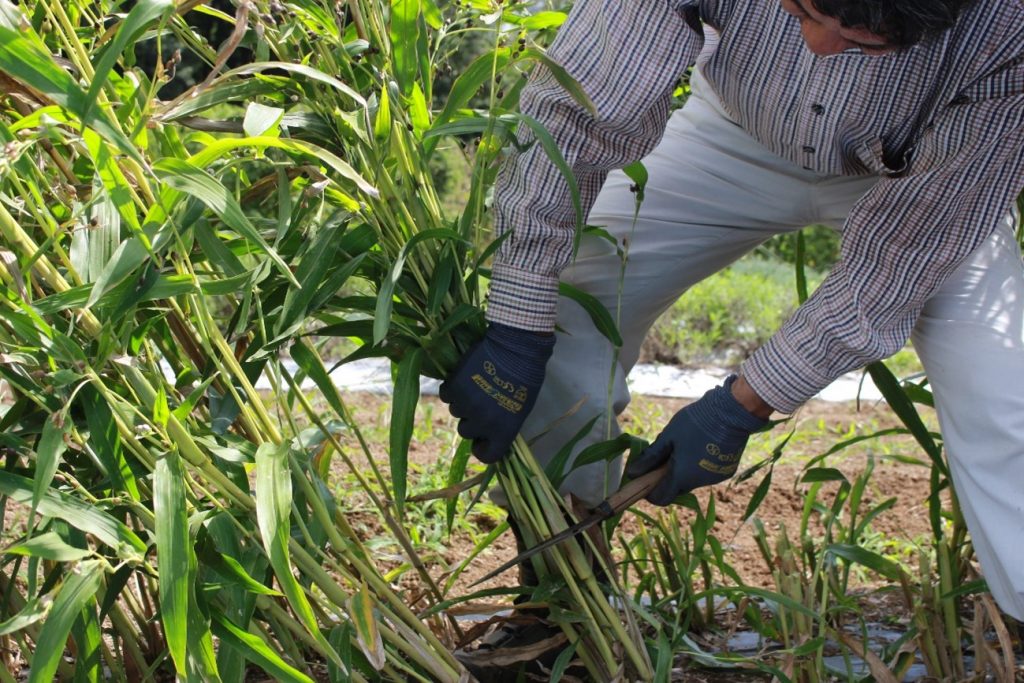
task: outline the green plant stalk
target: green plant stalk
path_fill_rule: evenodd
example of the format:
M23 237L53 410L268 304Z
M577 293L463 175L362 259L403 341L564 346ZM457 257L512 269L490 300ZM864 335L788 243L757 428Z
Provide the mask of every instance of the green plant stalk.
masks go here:
M623 629L620 616L611 606L601 590L591 567L581 546L576 541L567 541L556 548L551 557L573 595L575 607L588 609L587 618L604 634L611 633L617 642L622 645L642 679L651 675L645 649L641 652L635 645L639 638ZM560 502L543 472L532 458L524 441L519 436L514 447L520 460L511 460L508 473L499 468L503 486L510 484L512 475L523 477L521 486L511 488L510 502L518 520L527 519L546 536L563 530L568 527ZM607 671L615 671L617 662L605 639L597 639L597 655L604 664ZM540 510L546 517L541 525L537 526L538 519L526 514L528 509ZM525 503L524 509L516 510L515 500ZM635 628L635 622L627 612L627 622ZM542 504L538 497L543 492L548 499ZM600 552L595 548L591 548L595 558L600 558ZM588 591L586 599L579 583ZM516 467L524 467L521 474L516 472ZM622 596L623 605L628 604L626 597Z
M358 474L359 470L347 456L340 444L322 422L290 374L283 372L287 382L307 414L314 422L347 464L351 472L357 476L363 489L371 498L405 552L410 561L425 584L436 602L442 602L444 598L441 592L419 557L406 531L391 515L389 507L379 501L367 482ZM333 530L334 526L318 495L314 494L311 486L304 476L299 476L300 486L307 490L307 496L325 529ZM453 618L449 617L450 624L457 634L462 632Z
M257 605L260 609L266 610L277 623L285 627L286 631L302 641L308 648L320 652L326 659L330 660L329 654L323 651L323 647L314 637L310 635L306 628L276 601L266 596L258 596ZM303 660L297 647L291 646L290 654L296 664L300 664ZM272 643L274 638L282 635L276 628L273 633L267 633L265 639L268 643ZM348 674L356 681L362 681L366 680L356 671L352 671Z
M348 410L343 398L341 398L341 406L343 411L339 416L345 424L349 425L358 442L376 480L382 491L387 491L387 483L378 466L370 448L360 428ZM307 417L323 432L334 449L361 483L363 480L360 468L356 468L330 430L328 430L308 400L303 402L299 396L300 392L296 391L296 395L306 412ZM320 366L324 366L322 358L314 345L304 339L297 342L303 345ZM367 484L363 487L369 492L373 489Z
M961 627L956 608L956 598L945 597L951 592L956 581L953 575L950 546L944 541L937 542L939 581L939 598L941 602L943 620L946 630L946 635L952 660L953 669L952 674L961 679L965 677L965 665L963 659L963 651L960 645L960 633Z
M32 239L1 203L0 206L0 234L7 242L9 246L16 248L24 255L30 258L37 257L33 267L45 283L59 293L68 291L71 287L44 255L40 255L39 248ZM79 322L82 326L91 336L95 337L99 335L102 329L98 321L90 311L84 310L80 312Z
M370 588L394 610L395 620L413 626L417 632L443 660L455 680L459 679L455 672L462 670L462 667L436 637L415 615L388 586L375 570L368 566L361 558L354 556L348 558L362 579L366 580ZM294 561L314 582L334 604L344 605L350 596L326 573L320 564L299 544L292 539L289 548ZM379 609L384 609L383 605L379 605Z
M186 445L182 452L190 462L193 456L198 462L191 462L196 466L206 475L213 473L215 482L222 491L228 493L235 503L252 511L254 504L249 496L235 487L205 456L191 439L191 435L172 416L168 421L168 433L179 446ZM142 375L134 368L124 368L131 384L140 394L140 398L143 404L151 405L155 398L155 394ZM294 558L308 560L303 569L308 575L312 567L320 568L304 551L300 545L292 538L290 548ZM327 593L336 584L324 573L314 572L320 576L317 585ZM315 509L322 508L322 502L310 487L307 494ZM358 568L359 574L365 579L369 579L374 570L364 565ZM378 592L386 592L390 597L394 594L382 583L377 586ZM329 531L334 530L334 525L326 522L323 527ZM406 617L418 623L411 611L407 611ZM339 552L348 546L343 541L338 546ZM297 477L303 485L309 486L304 477ZM447 652L439 642L435 642L435 650L439 648ZM424 629L420 634L429 633L429 629ZM223 482L227 482L227 490L225 491ZM335 594L334 599L340 598ZM309 636L304 633L303 637Z
M921 589L920 598L913 612L913 619L918 629L918 642L925 659L926 667L931 676L942 677L943 669L940 660L936 641L932 629L931 621L928 616L931 594L931 569L926 554L922 551L919 555L919 574L921 582Z

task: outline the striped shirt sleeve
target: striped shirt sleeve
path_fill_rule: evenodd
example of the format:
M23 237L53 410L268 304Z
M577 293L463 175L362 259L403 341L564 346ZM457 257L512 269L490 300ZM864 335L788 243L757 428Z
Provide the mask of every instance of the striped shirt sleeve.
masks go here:
M902 348L926 302L960 263L988 237L1024 188L1024 65L1018 61L977 85L948 106L924 132L901 176L884 178L856 204L845 224L840 257L823 283L773 337L744 364L743 373L754 390L777 411L791 412L842 374L888 356Z
M668 118L671 92L680 75L695 61L703 42L698 15L706 19L718 9L708 0L579 0L548 52L579 84L594 104L594 111L578 104L544 67L538 67L521 97L521 113L538 121L554 138L579 185L584 214L590 210L609 170L625 166L649 153L662 137ZM577 223L569 187L558 169L538 143L505 161L495 188L495 220L498 233L511 232L495 257L487 309L488 320L539 332L554 330L559 274L570 260ZM525 126L519 132L520 139L528 143L534 139Z

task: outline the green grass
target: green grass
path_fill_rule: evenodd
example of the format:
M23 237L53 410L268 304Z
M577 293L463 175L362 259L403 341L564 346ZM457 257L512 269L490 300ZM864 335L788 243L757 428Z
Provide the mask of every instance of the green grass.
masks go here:
M647 354L662 362L673 362L685 365L717 364L733 366L766 341L797 307L793 266L775 259L749 256L697 284L674 304L652 327ZM821 280L818 275L812 281L812 286Z

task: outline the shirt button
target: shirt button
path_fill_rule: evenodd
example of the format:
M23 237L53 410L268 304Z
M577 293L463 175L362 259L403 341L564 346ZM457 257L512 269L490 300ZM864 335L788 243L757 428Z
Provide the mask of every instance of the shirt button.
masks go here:
M812 112L816 115L821 115L825 113L825 107L820 104L813 104L810 108Z
M816 150L813 146L807 145L806 145L802 147L803 152L807 153L808 154L813 154L817 151Z

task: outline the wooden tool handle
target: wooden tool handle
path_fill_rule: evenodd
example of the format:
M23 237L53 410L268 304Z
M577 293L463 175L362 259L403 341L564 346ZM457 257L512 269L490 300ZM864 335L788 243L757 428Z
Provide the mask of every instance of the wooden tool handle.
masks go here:
M606 499L605 503L616 513L622 512L647 495L668 475L669 463L666 464L639 477L630 481Z

